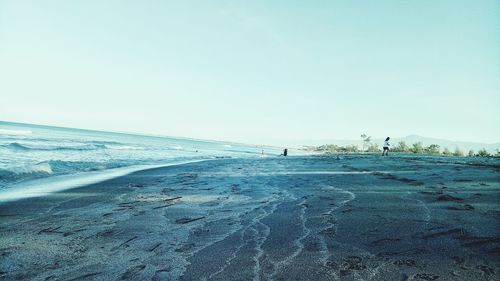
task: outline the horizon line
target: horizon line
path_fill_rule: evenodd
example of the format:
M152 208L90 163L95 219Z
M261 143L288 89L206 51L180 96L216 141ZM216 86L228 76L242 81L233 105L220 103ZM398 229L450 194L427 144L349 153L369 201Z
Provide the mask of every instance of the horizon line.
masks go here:
M0 120L0 122L25 125L32 125L37 126L65 129L81 130L104 133L110 133L131 135L166 138L174 138L190 140L214 142L222 142L236 144L251 145L258 146L277 147L276 145L266 144L258 144L227 140L204 138L198 138L183 136L177 136L165 134L155 134L142 132L122 131L106 130L83 128L61 126L35 123L29 123L14 121ZM391 137L391 139L400 139L414 136L418 137L434 139L440 141L457 142L473 144L500 145L500 141L492 142L469 141L448 139L429 136L424 136L416 134L408 134L410 135L395 137ZM294 142L300 142L307 143L305 142L335 141L358 142L362 142L362 139L343 139L331 138L327 139L321 138L323 139L295 140L283 140L277 141L285 143L289 141ZM306 144L302 144L302 146L311 146ZM378 139L380 137L374 137L374 139Z

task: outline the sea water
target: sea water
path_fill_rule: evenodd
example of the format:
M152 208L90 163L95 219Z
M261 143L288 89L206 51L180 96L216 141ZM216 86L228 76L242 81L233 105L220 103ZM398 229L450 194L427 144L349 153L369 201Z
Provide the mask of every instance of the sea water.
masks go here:
M258 157L262 156L263 147L255 145L247 145L224 142L157 136L141 135L36 125L5 122L0 121L0 202L39 195L80 185L91 183L146 168L224 157ZM279 154L279 150L266 147L266 154Z

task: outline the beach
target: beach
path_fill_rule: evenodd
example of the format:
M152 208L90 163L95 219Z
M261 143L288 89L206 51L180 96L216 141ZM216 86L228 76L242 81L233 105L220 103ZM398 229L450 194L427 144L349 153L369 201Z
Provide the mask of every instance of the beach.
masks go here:
M500 163L498 159L487 159L390 155L386 157L368 155L347 155L218 159L144 170L90 185L58 192L45 196L0 204L0 279L5 280L500 280Z

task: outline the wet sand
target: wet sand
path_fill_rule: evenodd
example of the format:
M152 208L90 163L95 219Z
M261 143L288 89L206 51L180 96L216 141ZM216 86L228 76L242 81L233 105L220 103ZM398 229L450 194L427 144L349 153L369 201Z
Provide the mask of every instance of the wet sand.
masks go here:
M96 184L49 195L0 205L0 279L5 280L500 280L500 160L490 160L486 163L472 159L360 155L348 156L319 156L255 159L224 159L146 170Z

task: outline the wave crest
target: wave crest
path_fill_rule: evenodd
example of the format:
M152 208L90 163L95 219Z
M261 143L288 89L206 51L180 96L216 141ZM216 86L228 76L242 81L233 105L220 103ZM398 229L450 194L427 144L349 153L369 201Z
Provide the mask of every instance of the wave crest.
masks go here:
M48 145L42 146L34 146L26 144L22 144L17 142L13 142L2 146L3 147L14 150L22 150L26 151L29 150L48 151L67 150L78 151L93 150L106 148L106 145L102 144L87 144L75 146L52 146Z
M116 150L144 150L144 148L142 147L126 145L105 145L106 148Z
M63 174L71 174L79 172L83 172L98 171L126 166L128 163L116 162L110 163L94 162L51 160L30 165L9 167L5 168L0 168L0 181L13 181L37 178Z
M18 142L13 142L8 144L2 145L0 147L4 147L13 150L17 150L26 151L30 150L37 151L82 151L103 149L120 150L144 150L144 148L139 146L127 145L120 144L118 143L112 144L94 143L78 145L59 146L55 145L47 145L35 146L27 144L23 144Z
M46 162L42 162L37 164L32 165L20 166L2 169L0 169L0 179L18 179L30 177L47 176L51 175L53 172L50 163Z
M17 136L23 136L32 135L32 131L28 130L14 130L0 129L0 135Z

